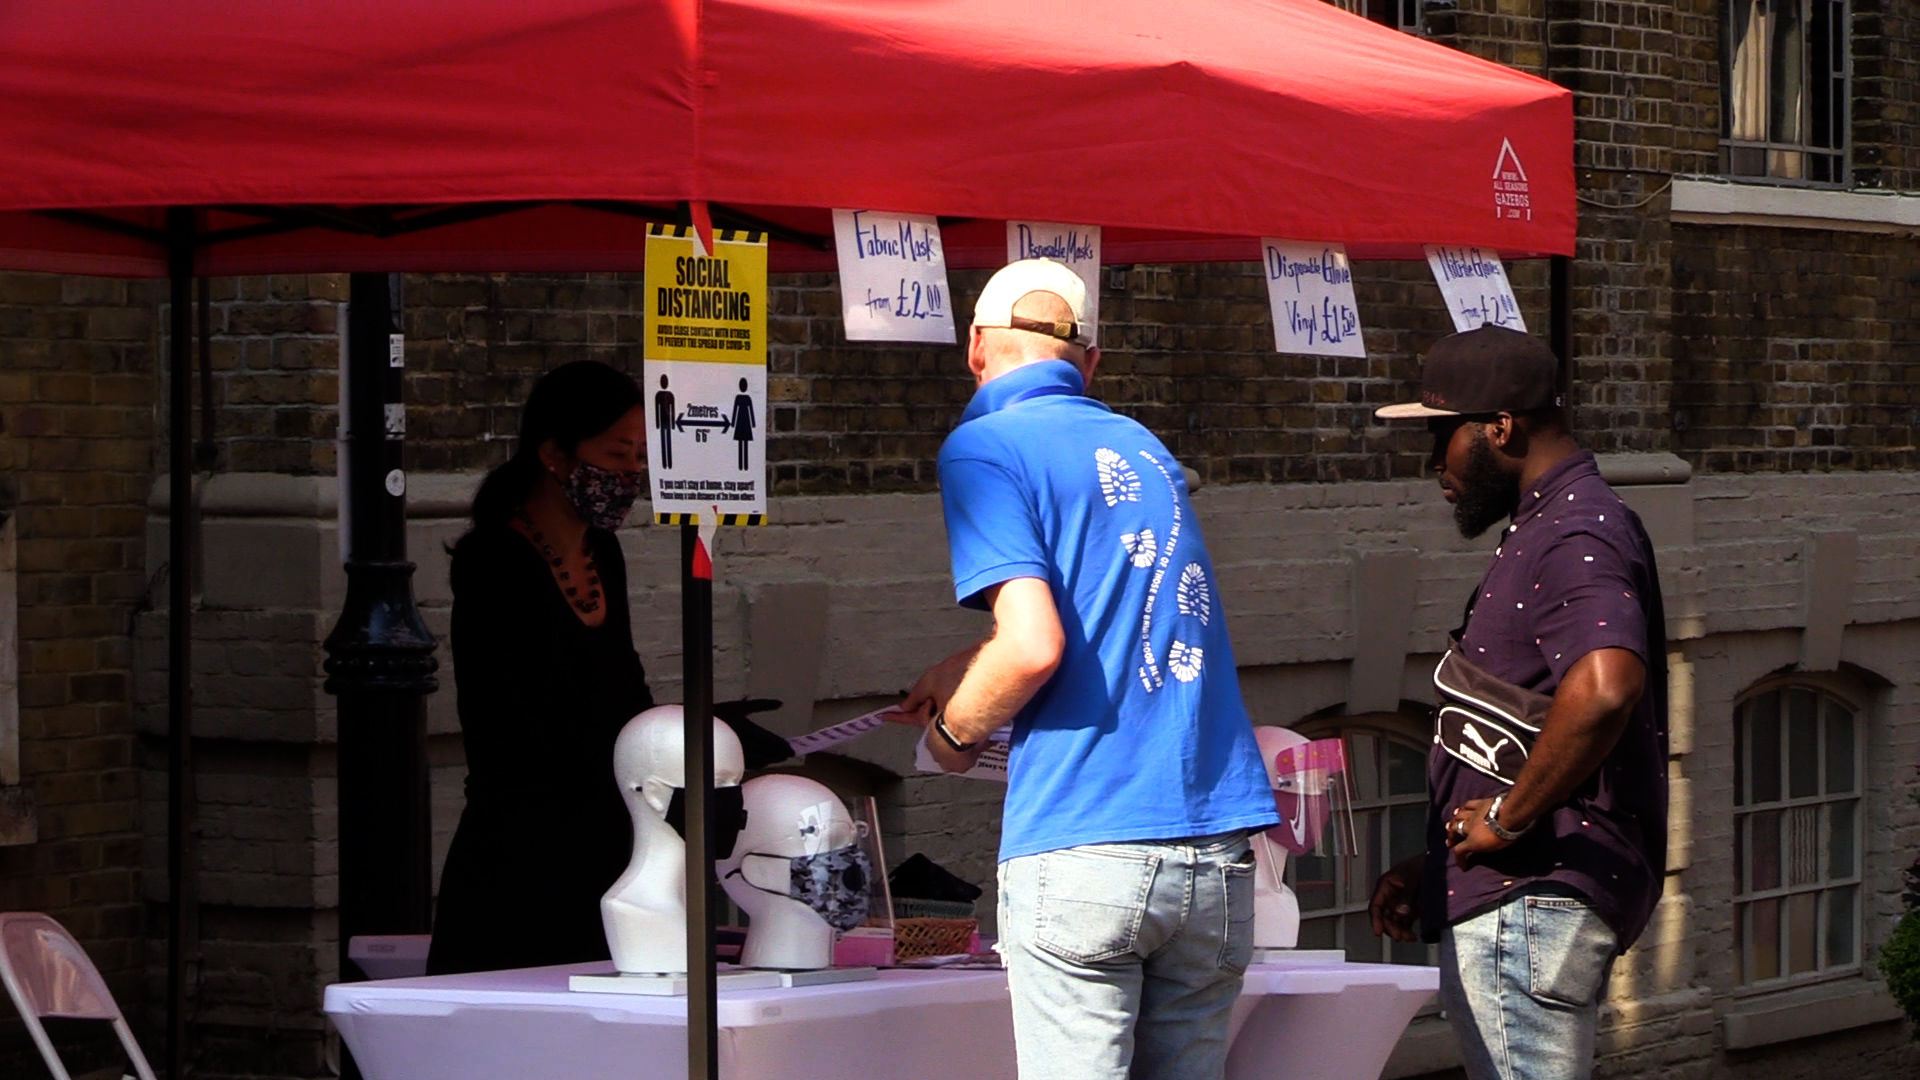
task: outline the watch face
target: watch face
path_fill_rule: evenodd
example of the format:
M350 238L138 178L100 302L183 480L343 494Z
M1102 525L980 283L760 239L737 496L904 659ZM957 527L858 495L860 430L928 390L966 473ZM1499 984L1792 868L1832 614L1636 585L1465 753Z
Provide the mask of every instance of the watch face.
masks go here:
M1504 795L1495 798L1489 806L1485 816L1485 821L1491 831L1501 840L1511 842L1518 839L1524 830L1516 831L1507 829L1499 823L1498 816L1504 799Z
M951 732L945 724L943 715L934 719L934 727L943 740L952 748L957 751L963 751L969 749L972 744L968 743L961 743Z

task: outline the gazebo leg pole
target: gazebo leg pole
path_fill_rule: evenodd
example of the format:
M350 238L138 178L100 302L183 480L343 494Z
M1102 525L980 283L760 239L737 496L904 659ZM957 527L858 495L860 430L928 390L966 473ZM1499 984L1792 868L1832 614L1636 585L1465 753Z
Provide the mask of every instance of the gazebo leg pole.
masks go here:
M193 566L191 424L190 406L193 291L194 215L190 208L171 208L166 215L170 288L168 367L169 422L168 681L168 904L166 1077L170 1080L184 1080L187 1056L187 951L193 936L191 829L193 771L191 753L191 606Z
M716 964L712 892L714 853L710 795L714 782L712 710L713 698L711 560L698 558L700 541L696 525L681 526L682 559L684 754L687 940L688 985L687 996L688 1080L718 1080Z

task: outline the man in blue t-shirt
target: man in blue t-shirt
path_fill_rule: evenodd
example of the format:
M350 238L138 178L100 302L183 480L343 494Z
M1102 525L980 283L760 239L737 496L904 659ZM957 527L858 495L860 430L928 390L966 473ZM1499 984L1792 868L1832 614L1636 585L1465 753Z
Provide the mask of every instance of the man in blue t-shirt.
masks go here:
M923 674L903 707L927 724L926 746L948 772L971 769L992 734L1011 723L1011 749L999 871L1001 947L1009 972L1021 1080L1219 1078L1224 1074L1231 1009L1252 951L1253 866L1247 833L1276 823L1275 802L1245 713L1215 577L1178 463L1151 432L1085 395L1098 360L1081 279L1058 261L1023 259L997 272L977 303L966 358L980 388L940 453L939 468L957 600L995 616L992 634Z

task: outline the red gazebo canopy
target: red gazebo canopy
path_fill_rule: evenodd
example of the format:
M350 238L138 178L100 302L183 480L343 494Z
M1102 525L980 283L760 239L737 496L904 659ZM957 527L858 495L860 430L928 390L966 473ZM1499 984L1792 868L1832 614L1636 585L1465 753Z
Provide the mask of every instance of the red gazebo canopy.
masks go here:
M1353 17L1319 0L1216 0L1187 6L1135 0L315 0L236 5L224 0L64 0L0 6L0 268L131 275L164 273L166 207L197 207L197 270L210 274L367 270L636 270L647 220L673 220L691 199L710 202L717 224L773 225L775 268L831 268L829 209L843 207L945 214L949 264L987 266L1005 261L1003 220L1032 219L1104 225L1107 262L1254 258L1257 237L1344 242L1355 258L1418 257L1423 243L1479 245L1512 257L1572 253L1575 229L1571 93L1550 83Z

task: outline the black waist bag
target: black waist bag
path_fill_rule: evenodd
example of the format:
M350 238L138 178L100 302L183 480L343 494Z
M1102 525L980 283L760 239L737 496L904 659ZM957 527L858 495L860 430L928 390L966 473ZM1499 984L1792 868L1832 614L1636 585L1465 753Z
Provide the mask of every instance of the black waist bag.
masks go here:
M1434 682L1441 700L1435 716L1434 740L1445 752L1484 775L1511 786L1528 759L1552 703L1552 698L1501 680L1464 658L1458 637L1450 639L1450 648L1434 672Z

